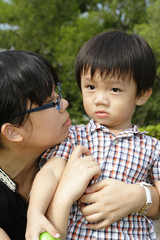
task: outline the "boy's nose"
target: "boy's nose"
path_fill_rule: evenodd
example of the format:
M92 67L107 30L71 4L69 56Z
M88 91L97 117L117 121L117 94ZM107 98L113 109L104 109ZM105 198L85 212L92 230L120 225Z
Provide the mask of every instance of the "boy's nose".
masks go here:
M95 104L98 105L102 105L100 104L104 105L108 105L109 104L109 100L107 95L106 92L105 93L97 94L96 98L95 99Z

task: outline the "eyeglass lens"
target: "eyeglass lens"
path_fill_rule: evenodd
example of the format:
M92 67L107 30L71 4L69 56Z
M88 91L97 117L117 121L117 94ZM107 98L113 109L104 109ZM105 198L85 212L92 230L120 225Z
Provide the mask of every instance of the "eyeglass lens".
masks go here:
M55 89L55 91L58 95L57 102L57 110L61 110L63 108L62 99L61 83L59 81Z

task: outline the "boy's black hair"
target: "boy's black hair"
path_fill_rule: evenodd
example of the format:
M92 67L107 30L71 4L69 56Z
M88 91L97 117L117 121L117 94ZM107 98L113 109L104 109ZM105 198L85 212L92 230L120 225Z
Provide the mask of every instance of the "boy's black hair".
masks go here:
M152 87L156 76L156 65L154 55L148 43L143 39L139 36L135 34L128 34L122 31L116 30L114 31L110 31L98 34L85 43L81 49L77 57L75 64L75 73L79 88L81 89L81 75L83 71L86 72L89 68L91 71L91 76L92 78L96 70L100 69L101 76L105 75L106 76L110 74L114 76L114 74L120 78L125 80L127 75L133 78L137 86L137 95L139 95L147 90Z
M52 65L45 59L41 56L35 53L27 51L5 51L0 53L0 127L7 122L20 126L24 121L29 114L20 114L27 109L28 100L30 100L30 108L33 103L38 105L42 105L49 96L51 96L54 84L56 85L59 81L58 77L55 70Z

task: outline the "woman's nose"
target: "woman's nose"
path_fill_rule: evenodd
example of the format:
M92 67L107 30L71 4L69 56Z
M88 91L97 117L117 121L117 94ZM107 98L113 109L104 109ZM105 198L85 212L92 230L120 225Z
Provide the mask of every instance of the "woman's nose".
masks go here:
M66 99L62 98L61 101L61 105L60 112L62 112L66 110L66 109L69 105L68 101Z

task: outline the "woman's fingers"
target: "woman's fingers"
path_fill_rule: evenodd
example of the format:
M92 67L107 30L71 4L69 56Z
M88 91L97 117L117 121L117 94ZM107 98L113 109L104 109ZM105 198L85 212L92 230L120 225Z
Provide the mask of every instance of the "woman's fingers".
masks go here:
M112 224L108 219L104 219L106 220L103 220L99 222L92 224L88 224L87 227L91 229L96 229L94 230L98 229L102 229L105 228L110 225Z

